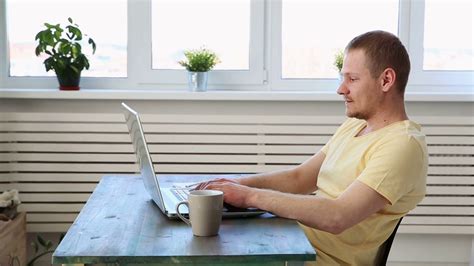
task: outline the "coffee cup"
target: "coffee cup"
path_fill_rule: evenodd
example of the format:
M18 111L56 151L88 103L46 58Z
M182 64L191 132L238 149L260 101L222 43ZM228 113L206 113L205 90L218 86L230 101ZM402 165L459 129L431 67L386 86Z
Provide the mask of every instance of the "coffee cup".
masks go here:
M176 211L179 218L192 227L192 231L195 236L213 236L218 234L219 229L222 218L223 202L223 192L215 190L194 190L189 193L187 201L182 201L176 205ZM189 219L185 218L180 212L178 208L182 205L186 205L189 211Z

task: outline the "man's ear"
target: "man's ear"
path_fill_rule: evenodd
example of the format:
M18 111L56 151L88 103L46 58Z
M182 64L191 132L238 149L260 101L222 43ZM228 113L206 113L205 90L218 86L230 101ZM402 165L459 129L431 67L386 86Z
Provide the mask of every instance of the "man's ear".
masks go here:
M388 92L394 86L396 78L396 74L394 70L391 68L386 68L381 74L381 78L380 80L382 88L382 89L384 92Z

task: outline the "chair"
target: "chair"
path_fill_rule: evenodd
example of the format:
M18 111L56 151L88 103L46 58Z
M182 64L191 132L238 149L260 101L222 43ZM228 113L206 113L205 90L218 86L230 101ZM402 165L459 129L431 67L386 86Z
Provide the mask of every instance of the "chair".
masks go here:
M398 222L392 233L389 237L380 247L377 254L374 265L386 265L389 253L394 239L399 226L403 218L404 217L401 217Z

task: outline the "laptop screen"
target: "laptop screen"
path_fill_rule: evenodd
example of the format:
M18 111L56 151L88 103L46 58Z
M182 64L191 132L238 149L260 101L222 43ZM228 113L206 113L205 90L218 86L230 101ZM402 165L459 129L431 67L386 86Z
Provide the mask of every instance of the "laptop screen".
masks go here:
M152 161L150 157L143 130L138 113L130 107L123 103L121 104L124 108L124 113L127 126L128 127L132 142L139 166L141 175L144 182L145 187L149 194L159 207L165 212L162 196L159 189L159 185L157 180L155 174Z

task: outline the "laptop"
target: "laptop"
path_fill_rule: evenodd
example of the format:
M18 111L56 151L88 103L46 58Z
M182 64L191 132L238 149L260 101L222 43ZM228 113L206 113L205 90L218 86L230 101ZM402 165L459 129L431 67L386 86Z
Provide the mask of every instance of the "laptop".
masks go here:
M126 122L132 142L139 166L141 175L145 188L149 195L163 213L170 218L178 218L175 207L180 201L187 200L187 195L190 190L194 189L195 185L183 183L175 184L164 183L160 184L160 179L164 180L168 177L164 175L156 175L154 169L153 163L149 152L141 123L138 113L125 103L121 103L123 109ZM265 211L253 208L243 209L224 204L223 217L243 217L256 216L265 213ZM201 180L208 180L217 177L226 177L223 175L204 175ZM188 210L180 210L181 214L187 214ZM181 175L185 181L185 175Z

